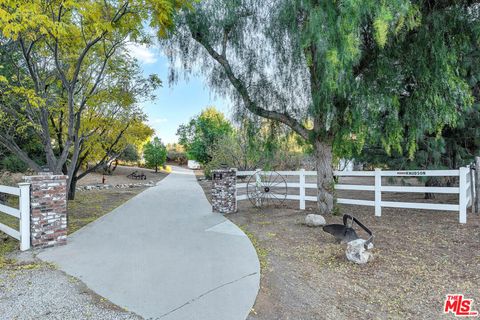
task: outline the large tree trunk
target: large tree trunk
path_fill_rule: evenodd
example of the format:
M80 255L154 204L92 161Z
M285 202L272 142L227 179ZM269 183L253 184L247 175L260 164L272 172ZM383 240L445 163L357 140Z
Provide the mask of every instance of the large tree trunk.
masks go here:
M319 141L316 141L314 145L315 149L317 176L318 195L317 197L320 214L329 214L333 213L335 201L334 200L334 180L332 164L332 148L331 144Z
M111 170L112 173L115 171L118 166L118 161L119 163L118 159L115 159L114 164L114 166Z
M438 178L436 177L431 177L425 182L425 186L428 187L437 187L441 185L441 184ZM425 199L434 199L436 198L434 193L425 193L424 198Z
M73 200L75 199L76 189L76 185L78 180L74 175L71 179L70 186L68 190L68 200Z

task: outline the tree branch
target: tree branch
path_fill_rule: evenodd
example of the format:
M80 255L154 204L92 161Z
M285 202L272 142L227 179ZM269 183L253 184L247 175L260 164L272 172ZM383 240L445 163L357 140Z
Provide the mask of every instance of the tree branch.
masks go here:
M106 161L111 155L114 147L118 144L120 140L123 136L125 132L128 128L129 128L130 124L129 122L120 132L117 136L113 143L112 143L106 151L104 156L103 157L96 165L91 168L90 168L78 175L77 180L79 180L85 176L89 173L95 170L99 167L106 162Z
M32 169L36 171L41 171L41 167L34 161L29 157L27 153L20 148L14 141L13 137L7 134L3 133L0 136L0 143L4 146L11 152L17 156L24 162Z
M203 46L212 57L215 60L223 67L223 69L231 83L235 88L242 98L246 108L251 112L259 116L280 122L288 126L305 139L309 139L311 130L309 130L302 125L299 121L289 115L290 114L265 109L258 106L250 97L246 86L240 79L236 77L226 57L220 54L206 41L204 41L203 36L199 33L191 30L193 39Z

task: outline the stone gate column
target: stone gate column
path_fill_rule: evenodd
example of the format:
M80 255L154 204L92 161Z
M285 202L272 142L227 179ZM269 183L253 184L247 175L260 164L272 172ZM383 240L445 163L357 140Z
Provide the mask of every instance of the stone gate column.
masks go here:
M67 176L41 172L36 176L28 176L24 177L25 182L31 183L30 191L31 189L31 213L30 217L31 241L32 248L43 248L66 244L67 238L67 193L66 186Z
M218 169L212 171L212 208L213 212L226 213L233 213L237 211L236 186L236 174L237 170L234 168L229 169Z

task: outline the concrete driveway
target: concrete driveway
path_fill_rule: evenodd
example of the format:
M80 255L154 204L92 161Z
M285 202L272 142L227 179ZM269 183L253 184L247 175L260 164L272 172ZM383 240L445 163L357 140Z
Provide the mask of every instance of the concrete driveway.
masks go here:
M55 264L67 273L80 279L92 290L116 304L147 319L244 320L254 304L259 287L260 271L258 257L249 239L239 228L219 214L211 213L211 207L191 170L174 167L173 172L156 186L143 192L112 212L71 235L66 246L44 250L38 255L41 259Z

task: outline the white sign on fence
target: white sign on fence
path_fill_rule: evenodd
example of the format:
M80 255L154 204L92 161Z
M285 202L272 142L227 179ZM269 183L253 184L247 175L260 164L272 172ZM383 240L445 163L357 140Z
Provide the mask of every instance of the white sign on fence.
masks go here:
M16 218L19 219L19 230L16 230L6 225L0 223L0 231L1 231L20 241L20 249L23 251L30 249L30 183L20 183L18 188L5 186L0 186L0 193L3 193L19 197L19 208L14 208L0 203L0 211Z
M457 170L421 170L399 171L384 171L380 169L375 169L375 171L335 171L334 175L338 177L342 176L357 177L374 177L375 182L374 185L361 185L335 184L335 190L373 191L375 196L373 201L369 200L338 198L336 203L353 205L374 206L375 216L381 216L382 211L382 207L421 209L449 211L455 211L459 212L459 223L466 223L467 215L467 208L473 204L473 199L471 188L474 188L474 183L470 176L468 168L464 167ZM459 187L434 187L412 186L382 186L382 177L411 177L420 176L459 177ZM426 203L413 202L385 201L382 200L382 192L417 193L428 193L459 194L459 199L458 204ZM298 171L278 171L279 174L286 176L299 176L298 183L287 183L287 187L292 188L299 188L299 195L287 195L287 199L294 200L298 200L300 209L305 209L305 201L317 201L317 197L311 196L306 196L305 189L317 189L317 185L313 183L305 183L305 176L316 176L316 171L306 171L302 169ZM238 171L236 176L249 176L254 174L258 171ZM237 184L237 189L246 188L246 183ZM239 195L236 200L242 200L247 199L247 195Z

